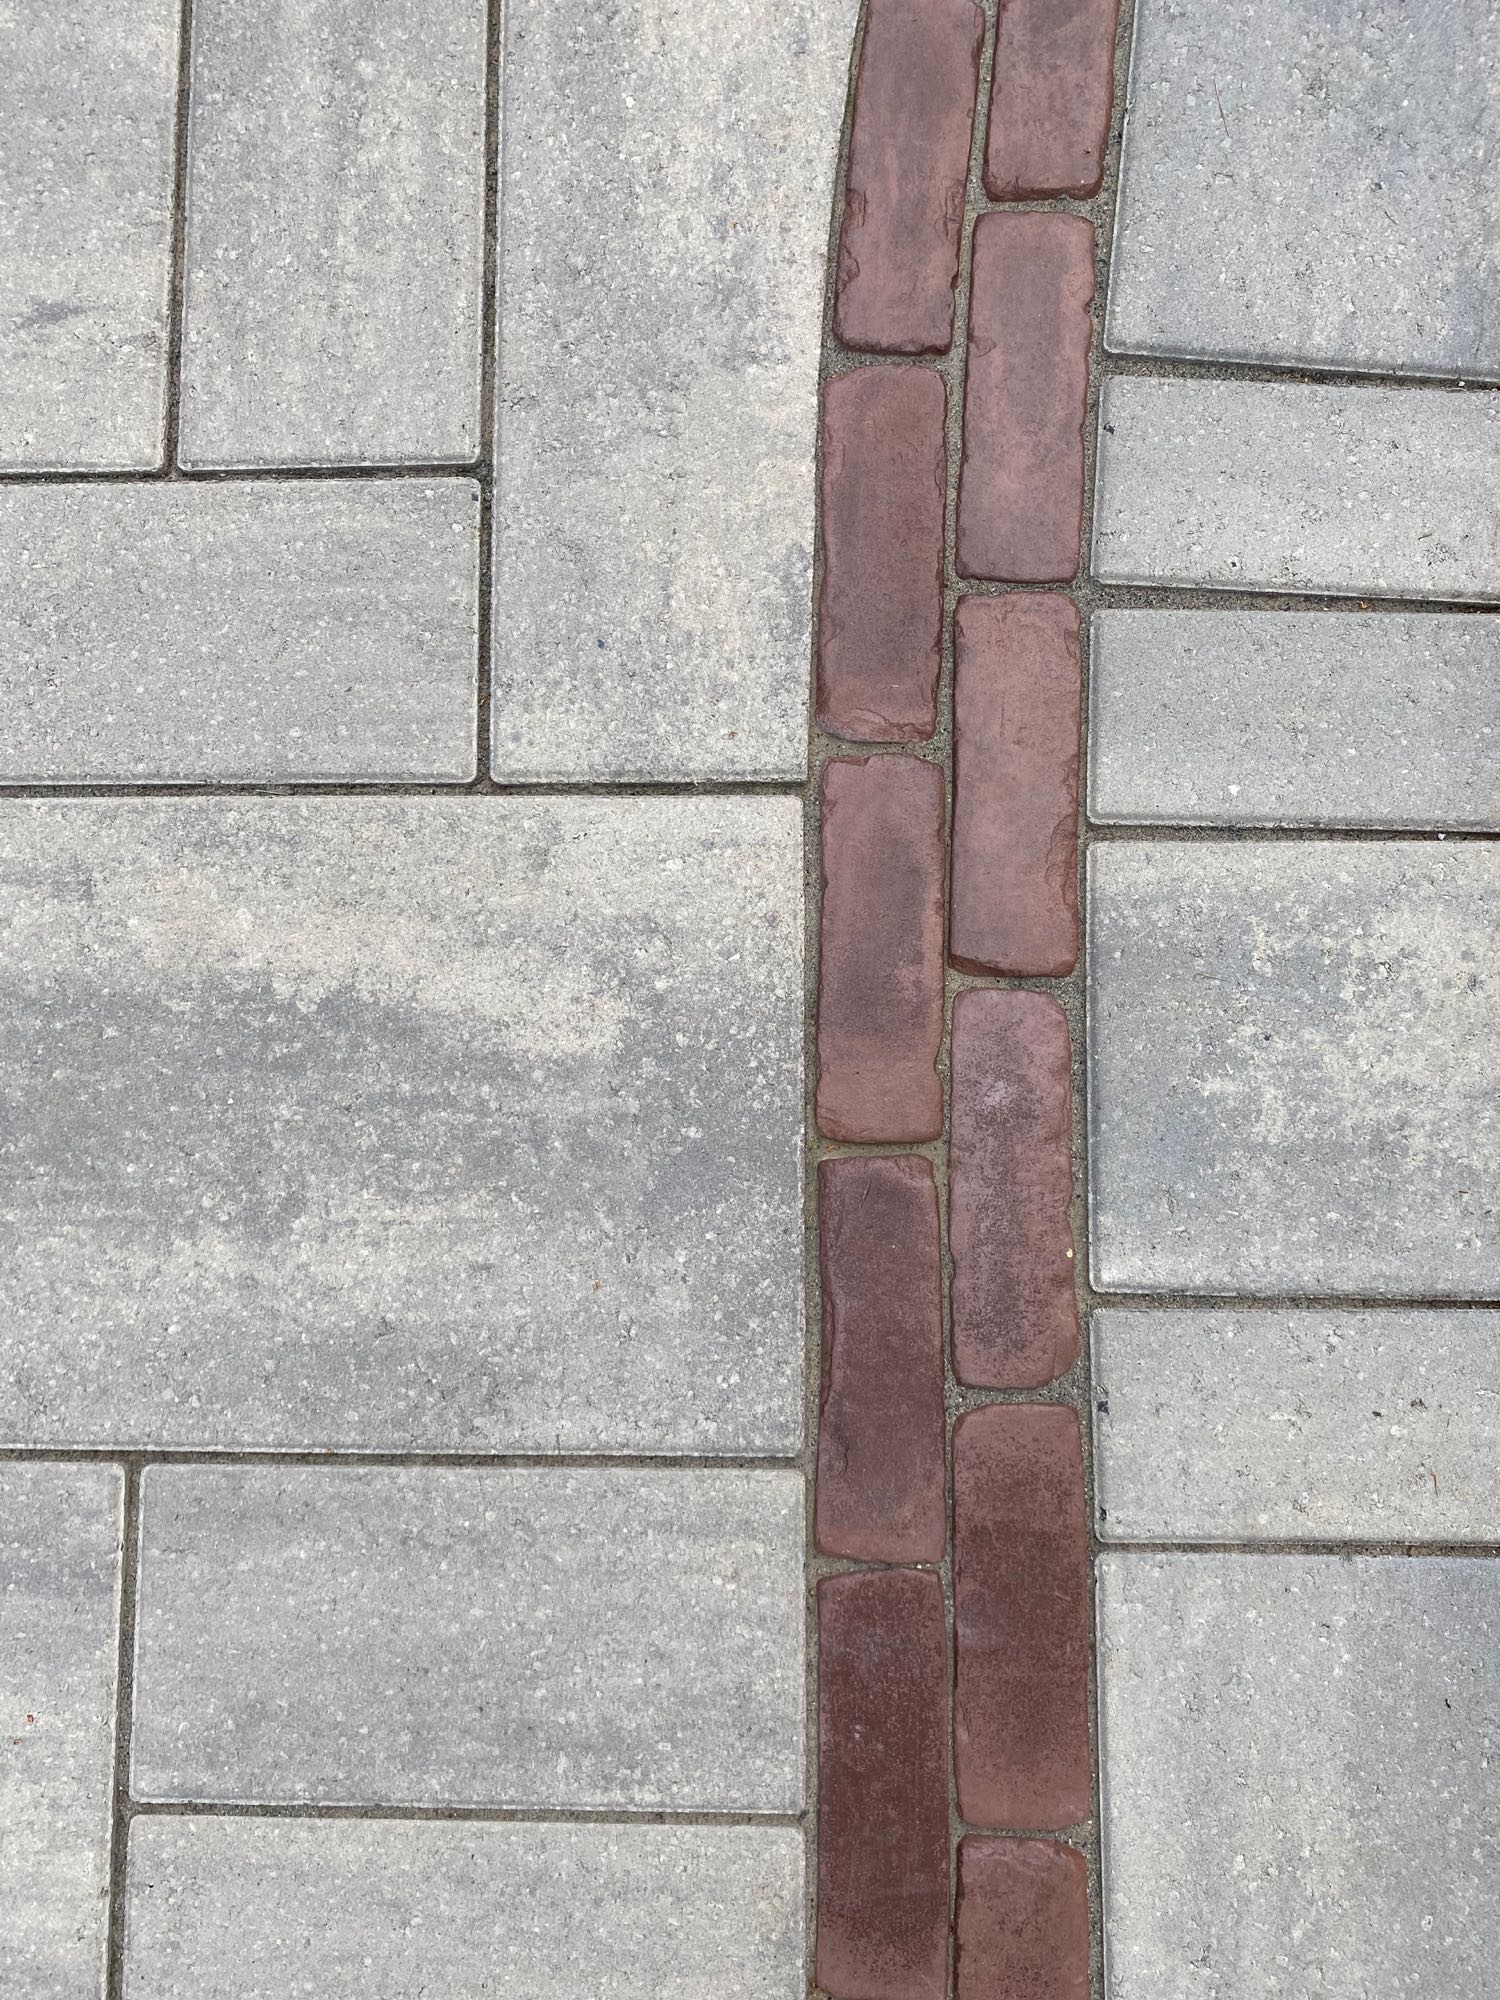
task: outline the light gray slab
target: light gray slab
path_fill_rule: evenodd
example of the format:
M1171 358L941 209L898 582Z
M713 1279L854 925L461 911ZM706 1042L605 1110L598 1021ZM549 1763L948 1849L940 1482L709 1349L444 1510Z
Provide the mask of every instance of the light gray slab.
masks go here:
M472 480L322 481L11 487L0 491L0 694L7 725L0 737L0 781L31 783L464 780L476 773L479 493Z
M124 1478L113 1465L0 1465L0 1988L9 2000L104 2000Z
M0 1208L10 1227L0 1284L11 1366L0 1374L0 1437L9 1443L306 1449L796 1453L801 1439L801 826L795 798L445 799L441 797L19 801L0 807Z
M486 10L484 0L299 0L299 5L244 6L240 0L194 0L190 117L181 457L188 466L367 464L468 461L479 454Z
M1089 810L1095 821L1205 825L1288 825L1489 830L1500 828L1500 619L1486 614L1349 614L1111 608L1094 613L1091 632Z
M1106 337L1112 351L1494 380L1500 375L1500 185L1492 166L1500 141L1500 4L1495 0L1449 0L1414 11L1404 0L1364 0L1355 8L1332 8L1318 0L1145 0L1136 12Z
M1488 602L1500 598L1500 549L1493 526L1500 513L1500 400L1488 392L1116 377L1103 385L1092 566L1099 581L1183 588L1201 586L1261 592Z
M1108 2000L1355 2000L1407 1992L1491 2000L1500 1936L1500 1794L1492 1770L1500 1685L1500 1565L1480 1559L1107 1554L1098 1561L1104 1924Z
M143 469L159 465L164 443L173 138L178 86L178 0L49 0L5 9L0 74L0 470Z
M631 0L581 16L551 0L514 0L506 9L497 417L493 744L497 773L512 780L802 778L806 753L817 381L834 162L846 90L858 0L775 0L747 9L694 0L667 8Z
M1100 1536L1108 1541L1189 1542L1381 1541L1500 1544L1500 1498L1493 1472L1500 1455L1500 1311L1193 1311L1105 1309L1092 1316L1095 1471Z
M1494 1069L1500 1042L1500 849L1477 842L1149 842L1096 843L1090 866L1090 1153L1093 1269L1099 1290L1486 1300L1500 1296L1500 1100Z
M132 1770L135 1795L158 1800L794 1811L801 1805L803 1755L803 1484L799 1470L153 1466L144 1477Z

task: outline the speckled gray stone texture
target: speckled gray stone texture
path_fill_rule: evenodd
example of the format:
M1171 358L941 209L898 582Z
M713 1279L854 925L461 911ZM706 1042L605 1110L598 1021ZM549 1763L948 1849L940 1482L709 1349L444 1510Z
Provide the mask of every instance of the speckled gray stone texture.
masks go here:
M1144 0L1137 10L1106 338L1113 351L1479 379L1500 378L1500 182L1493 165L1500 143L1500 0L1443 0L1414 9L1406 0L1359 0L1336 8L1318 0Z
M1189 1543L1324 1541L1500 1544L1500 1499L1492 1473L1500 1451L1500 1311L1336 1311L1286 1308L1270 1311L1102 1310L1092 1320L1098 1527L1103 1540Z
M770 0L749 9L691 0L666 8L640 0L581 10L546 0L514 0L506 7L497 415L493 750L497 776L511 780L802 779L806 755L818 366L834 165L858 0Z
M795 1811L801 1806L803 1762L803 1485L800 1471L152 1466L144 1476L132 1769L134 1795L150 1800Z
M12 1444L149 1445L336 1450L795 1453L802 1428L800 804L792 798L514 800L428 797L85 800L0 805L0 1011L6 1120L0 1140L0 1200L10 1228L0 1287L11 1364L0 1376L0 1439Z
M178 75L179 0L49 0L5 8L0 76L0 470L148 469L161 463L164 442L173 141Z
M1404 1993L1489 2000L1500 1990L1500 1792L1492 1771L1500 1696L1500 1564L1469 1559L1107 1553L1098 1561L1104 1914L1108 2000L1361 2000Z
M1484 614L1350 614L1110 608L1092 619L1089 813L1095 821L1205 825L1286 825L1493 830L1500 826L1500 619Z
M476 772L479 494L471 480L324 481L8 487L0 498L0 781L40 783L467 780Z
M1500 1102L1493 1069L1500 1042L1500 851L1490 844L1422 842L1130 842L1095 843L1089 867L1090 1145L1093 1278L1098 1289L1223 1295L1491 1299L1500 1294Z
M1500 397L1475 391L1117 377L1106 381L1101 395L1093 558L1094 575L1104 583L1480 602L1500 599L1500 549L1493 526L1500 515Z
M191 466L365 464L469 461L479 454L486 15L484 0L301 0L295 5L193 0L181 457Z
M117 1467L56 1464L0 1465L0 1990L8 2000L101 2000L104 1995L124 1477Z

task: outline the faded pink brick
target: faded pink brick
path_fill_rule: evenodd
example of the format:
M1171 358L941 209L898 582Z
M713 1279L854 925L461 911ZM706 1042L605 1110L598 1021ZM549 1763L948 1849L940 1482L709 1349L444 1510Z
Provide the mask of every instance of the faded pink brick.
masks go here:
M986 189L994 200L1093 196L1101 182L1111 119L1118 0L1000 0L984 172Z
M1090 2000L1090 1937L1086 1862L1081 1852L1056 1842L969 1835L960 1842L956 1934L956 2000Z
M835 289L834 330L839 339L852 347L906 353L943 351L952 342L956 278L984 23L975 0L869 0L857 81Z

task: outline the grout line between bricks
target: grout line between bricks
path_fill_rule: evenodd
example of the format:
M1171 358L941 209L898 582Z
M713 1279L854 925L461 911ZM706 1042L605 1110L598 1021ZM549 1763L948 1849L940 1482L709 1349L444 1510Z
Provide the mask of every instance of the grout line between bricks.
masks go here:
M484 145L484 224L480 312L480 458L474 472L480 488L475 726L475 783L482 786L492 780L491 715L493 673L494 519L498 438L498 312L501 156L503 141L502 61L505 12L503 0L488 0L485 72Z
M167 311L167 339L162 477L172 477L176 471L180 444L183 358L185 327L187 197L188 184L193 22L193 0L181 0L179 19L178 78L173 137L171 225Z
M127 1464L124 1469L115 1707L115 1735L110 1824L105 1990L107 2000L123 2000L125 1972L125 1928L128 1843L130 1757L134 1707L134 1657L137 1616L140 1537L140 1480L138 1468Z
M392 1804L350 1805L300 1801L232 1802L208 1800L138 1801L130 1805L130 1819L214 1818L452 1824L507 1825L670 1825L800 1829L803 1814L771 1811L762 1813L692 1808L581 1807L425 1806Z

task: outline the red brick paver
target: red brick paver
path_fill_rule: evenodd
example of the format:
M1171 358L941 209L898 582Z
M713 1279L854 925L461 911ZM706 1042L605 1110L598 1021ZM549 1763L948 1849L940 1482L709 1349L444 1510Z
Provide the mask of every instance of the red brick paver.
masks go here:
M959 1848L956 1980L957 2000L1088 2000L1090 1965L1089 1921L1086 1864L1080 1852L1055 1842L969 1835Z
M983 175L988 193L996 200L1093 195L1102 178L1112 108L1114 49L1118 18L1118 0L1001 0Z

